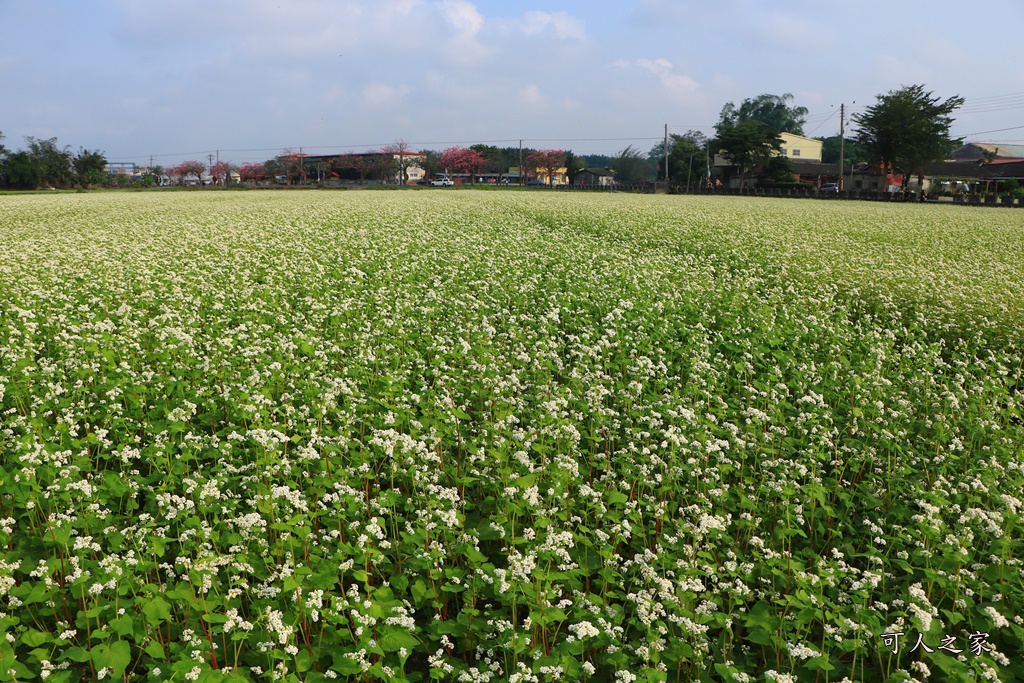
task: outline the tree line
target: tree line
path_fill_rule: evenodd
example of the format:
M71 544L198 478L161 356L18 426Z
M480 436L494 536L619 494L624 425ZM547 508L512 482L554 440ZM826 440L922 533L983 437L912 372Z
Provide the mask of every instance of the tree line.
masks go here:
M344 155L308 161L306 156L289 149L262 163L249 162L236 166L228 162L204 164L194 159L168 168L156 167L135 181L106 171L107 162L103 152L81 148L75 153L55 139L26 138L26 149L7 151L0 132L0 186L14 188L107 186L133 182L151 186L167 178L181 185L208 179L217 184L273 182L276 177L306 183L335 178L360 182L389 180L408 181L408 170L414 162L430 177L443 173L467 174L471 179L480 174L504 175L513 167L520 167L520 177L545 177L550 183L562 168L571 185L586 167L609 168L618 183L635 183L658 179L688 185L710 181L714 154L726 156L738 170L741 186L747 173L758 167L767 180L783 182L793 178L790 160L781 153L782 133L803 134L808 109L794 104L792 94L764 94L743 100L738 106L731 102L723 107L712 138L697 130L669 136L667 143L658 142L646 153L630 145L613 155L578 155L569 150L502 147L480 144L437 151L415 152L402 139L373 153ZM874 163L879 171L904 175L904 184L927 164L944 159L963 140L950 138L951 115L965 100L957 96L942 100L918 84L879 95L875 104L853 117L855 135L842 141L838 135L818 138L823 144L823 163ZM845 149L840 160L840 143Z
M8 150L2 143L4 136L0 132L0 187L20 189L32 189L40 187L60 188L97 186L108 183L107 162L103 152L82 148L76 153L68 146L60 147L56 138L42 139L27 136L25 149L14 151Z

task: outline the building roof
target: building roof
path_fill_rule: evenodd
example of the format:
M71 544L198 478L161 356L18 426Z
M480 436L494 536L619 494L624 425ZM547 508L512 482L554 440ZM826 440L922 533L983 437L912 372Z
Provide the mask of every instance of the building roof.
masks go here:
M1024 178L1024 159L998 159L992 162L980 164L973 160L956 160L939 162L926 167L924 174L930 177L949 177L956 178L989 179Z
M982 159L987 154L993 154L995 158L1024 159L1024 145L1013 145L994 143L968 143L954 150L950 154L950 159Z

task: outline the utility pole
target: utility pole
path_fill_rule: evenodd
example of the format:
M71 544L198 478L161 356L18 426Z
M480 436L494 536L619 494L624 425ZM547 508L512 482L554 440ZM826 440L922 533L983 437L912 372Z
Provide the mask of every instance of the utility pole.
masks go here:
M521 186L524 185L523 159L522 139L519 139L519 183Z
M838 181L838 188L840 191L844 190L844 151L845 129L845 105L841 103L840 118L840 171Z
M669 176L669 164L668 141L668 126L666 122L664 129L664 156L665 160L664 165L666 187L666 191L668 190Z

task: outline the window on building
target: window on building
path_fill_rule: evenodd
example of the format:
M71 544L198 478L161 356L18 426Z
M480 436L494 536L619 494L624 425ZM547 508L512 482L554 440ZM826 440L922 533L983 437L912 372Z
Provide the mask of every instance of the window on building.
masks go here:
M796 157L800 156L801 150L799 149L793 149L792 152L792 156Z

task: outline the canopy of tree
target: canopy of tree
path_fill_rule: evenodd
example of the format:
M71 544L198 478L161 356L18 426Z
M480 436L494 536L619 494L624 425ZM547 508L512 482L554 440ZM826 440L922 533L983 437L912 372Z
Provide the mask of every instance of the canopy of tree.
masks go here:
M950 138L949 131L954 120L950 115L965 102L963 97L955 96L942 101L919 85L911 85L877 96L877 102L852 118L857 125L857 140L864 148L870 160L882 166L904 175L903 184L905 190L913 172L918 172L929 163L941 160L955 147L962 143L962 139Z
M106 171L107 160L102 152L81 148L77 154L73 154L68 146L60 147L56 138L44 139L25 137L27 149L12 152L0 144L0 186L22 189L32 189L45 186L55 188L82 187L109 183L109 177ZM0 132L0 141L4 136Z
M763 94L751 99L745 99L738 108L731 102L727 103L721 111L719 126L734 126L749 120L758 121L765 124L778 132L786 132L798 135L803 135L803 126L808 110L804 107L793 106L793 94L786 93L782 95Z
M779 131L766 123L753 119L748 119L735 124L720 122L716 127L718 148L721 154L728 158L731 162L740 168L740 182L742 188L746 172L754 166L767 160L781 151L782 141Z

